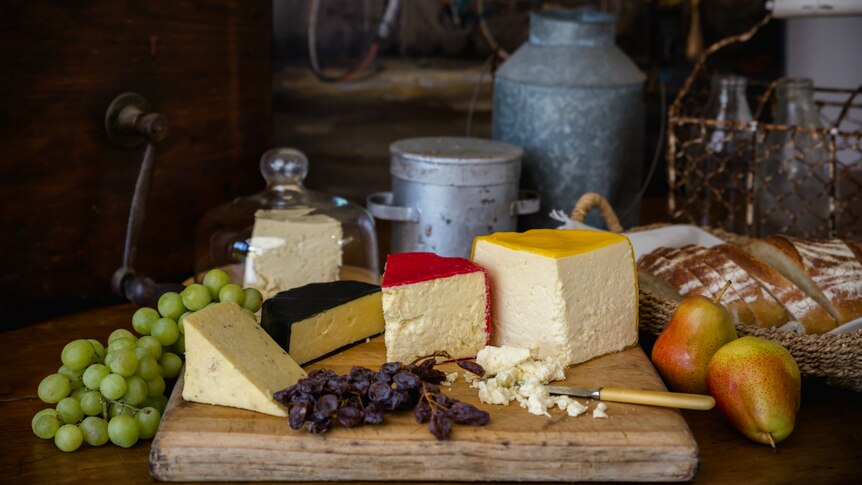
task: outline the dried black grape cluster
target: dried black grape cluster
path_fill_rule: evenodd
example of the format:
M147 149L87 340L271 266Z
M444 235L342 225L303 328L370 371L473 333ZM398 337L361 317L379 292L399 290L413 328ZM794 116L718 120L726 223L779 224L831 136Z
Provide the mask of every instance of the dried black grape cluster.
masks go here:
M405 365L399 362L384 363L377 372L364 367L353 367L347 375L339 375L328 369L315 370L292 386L274 394L274 399L289 408L289 426L297 430L305 426L308 431L314 434L324 433L329 430L335 421L348 428L364 424L382 424L386 412L412 409L418 423L429 423L429 431L439 440L448 439L452 429L452 422L474 426L482 426L490 422L489 414L469 404L450 398L441 391L438 385L446 379L445 373L433 367L438 363L433 356ZM485 371L475 362L458 362L462 368L481 376Z

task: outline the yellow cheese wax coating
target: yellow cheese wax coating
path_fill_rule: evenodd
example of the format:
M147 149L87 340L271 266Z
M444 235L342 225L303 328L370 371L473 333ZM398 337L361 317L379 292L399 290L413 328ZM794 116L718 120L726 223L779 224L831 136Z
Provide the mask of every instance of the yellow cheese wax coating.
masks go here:
M578 230L535 229L524 232L499 232L475 238L473 245L473 253L475 253L476 244L480 239L515 250L533 253L552 258L558 258L585 253L616 243L629 240L624 236L613 233L600 231Z

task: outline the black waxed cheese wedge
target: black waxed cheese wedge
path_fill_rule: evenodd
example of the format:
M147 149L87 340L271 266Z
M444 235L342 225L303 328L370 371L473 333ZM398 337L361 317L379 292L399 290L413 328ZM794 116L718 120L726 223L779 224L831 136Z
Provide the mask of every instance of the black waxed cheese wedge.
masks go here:
M356 281L335 281L326 283L315 283L278 293L263 303L261 325L288 353L297 363L303 364L341 348L356 343L383 332L384 326L380 286Z

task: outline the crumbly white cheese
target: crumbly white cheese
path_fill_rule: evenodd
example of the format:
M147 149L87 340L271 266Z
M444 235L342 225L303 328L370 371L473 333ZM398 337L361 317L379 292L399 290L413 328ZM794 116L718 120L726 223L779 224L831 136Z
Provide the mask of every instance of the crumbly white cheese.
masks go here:
M443 383L445 385L448 387L451 387L457 379L459 374L458 371L450 373L446 373L446 378Z
M340 222L323 214L309 214L313 209L306 207L281 210L258 210L255 214L255 222L249 242L249 251L246 257L244 280L244 285L254 287L261 291L265 300L278 292L312 283L334 281L339 278L339 271L342 264L342 254L341 241L343 234Z
M565 366L582 362L601 355L620 350L637 342L637 321L638 299L633 253L630 243L625 240L583 253L562 257L553 257L533 252L515 249L483 239L477 239L472 260L488 271L491 287L492 327L493 345L537 346L539 358L554 357Z
M382 305L385 322L384 338L388 361L410 361L418 357L442 350L446 351L454 358L472 357L485 346L487 321L486 304L487 287L484 272L478 271L413 284L383 287Z
M502 347L487 346L477 354L477 363L485 369L486 375L482 378L466 372L465 378L473 388L478 389L480 401L490 404L506 405L515 400L531 414L550 416L549 410L555 406L573 416L577 416L586 412L586 407L571 397L565 396L551 396L545 388L544 383L565 379L565 371L560 362L551 356L538 361L529 349L506 346Z
M594 410L593 409L592 416L594 418L606 419L609 417L606 413L607 405L603 402L599 402Z

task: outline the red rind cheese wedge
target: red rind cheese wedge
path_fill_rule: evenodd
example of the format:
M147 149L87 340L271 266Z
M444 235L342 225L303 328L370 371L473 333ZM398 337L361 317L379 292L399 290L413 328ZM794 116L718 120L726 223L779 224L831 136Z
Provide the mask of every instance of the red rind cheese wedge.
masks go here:
M449 352L454 358L475 356L490 341L490 297L488 275L482 267L464 258L450 258L424 252L392 254L388 256L382 283L387 359L391 361L406 361L441 350Z

